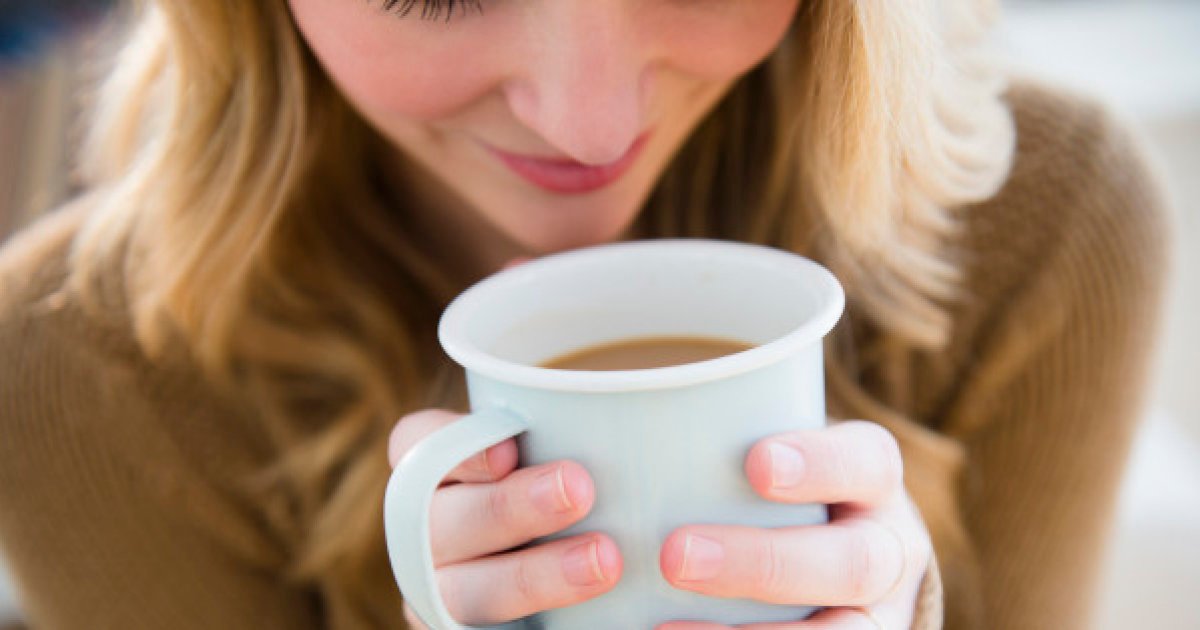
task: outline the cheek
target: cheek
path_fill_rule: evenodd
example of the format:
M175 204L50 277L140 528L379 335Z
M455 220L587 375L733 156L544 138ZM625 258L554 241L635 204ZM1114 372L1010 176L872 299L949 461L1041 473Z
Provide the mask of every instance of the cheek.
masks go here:
M454 116L497 88L503 82L505 64L504 51L517 55L516 46L505 45L517 29L512 12L496 11L478 19L468 18L448 27L435 21L404 19L381 13L375 3L341 0L289 0L294 18L307 43L334 82L354 105L365 112L427 121ZM679 0L663 0L663 4L642 12L639 29L643 45L668 66L693 77L721 81L738 76L767 56L777 45L791 23L800 0L688 0L687 5L674 4Z
M664 12L651 24L647 24L648 33L662 43L669 56L670 65L692 75L715 80L729 79L740 75L767 57L778 45L792 23L800 0L696 0L688 9Z
M432 119L450 115L487 93L495 86L494 71L486 64L475 62L486 43L486 34L475 28L442 29L439 24L421 20L401 19L381 12L368 3L339 0L290 0L294 18L308 45L339 89L360 109L420 119Z

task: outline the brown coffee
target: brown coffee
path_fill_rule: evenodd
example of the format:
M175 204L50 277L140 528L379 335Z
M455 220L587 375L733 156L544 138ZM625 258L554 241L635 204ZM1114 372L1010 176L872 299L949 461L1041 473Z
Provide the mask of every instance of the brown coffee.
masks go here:
M623 340L580 349L543 363L541 367L556 369L600 371L642 369L673 366L713 359L751 349L752 345L739 341L719 338L701 337L649 337Z

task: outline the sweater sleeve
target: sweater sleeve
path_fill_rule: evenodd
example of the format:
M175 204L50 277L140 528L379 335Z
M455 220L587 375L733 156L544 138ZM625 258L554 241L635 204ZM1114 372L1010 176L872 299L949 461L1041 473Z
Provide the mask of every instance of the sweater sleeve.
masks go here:
M1055 233L1010 294L1004 296L969 362L943 424L945 433L963 445L966 458L959 489L963 524L978 567L980 611L987 627L996 630L1087 629L1120 479L1141 411L1142 394L1157 331L1169 241L1166 214L1155 183L1129 136L1107 116L1096 114L1097 123L1078 137L1072 150L1038 165L1045 186L1061 179L1063 186L1042 196L1043 204L1022 211L1055 217ZM948 602L947 628L976 627L954 611L956 602Z
M48 630L86 628L301 630L319 627L319 609L310 592L286 583L276 554L253 510L196 470L196 457L227 457L218 451L190 455L160 427L165 423L207 423L203 414L180 405L166 409L156 399L154 379L134 363L117 360L75 329L57 323L54 314L39 314L40 305L14 305L8 292L0 324L0 544L16 583L20 603L31 627ZM170 397L171 392L156 391L159 398Z

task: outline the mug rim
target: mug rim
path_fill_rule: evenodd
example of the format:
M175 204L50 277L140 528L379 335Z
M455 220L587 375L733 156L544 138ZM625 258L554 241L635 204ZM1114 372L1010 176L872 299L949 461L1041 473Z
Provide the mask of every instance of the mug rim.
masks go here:
M782 360L808 344L823 338L840 319L845 305L844 289L830 271L818 263L800 255L771 247L734 241L692 238L672 238L607 243L551 254L496 273L478 282L457 296L442 313L438 328L439 341L447 354L469 372L475 372L495 380L533 389L596 393L641 391L684 387L748 372ZM663 249L696 252L737 250L766 260L810 277L820 302L814 314L783 335L749 349L713 359L673 366L627 370L595 371L546 368L501 359L475 346L466 334L470 318L490 295L512 286L529 282L546 267L585 262L594 258Z

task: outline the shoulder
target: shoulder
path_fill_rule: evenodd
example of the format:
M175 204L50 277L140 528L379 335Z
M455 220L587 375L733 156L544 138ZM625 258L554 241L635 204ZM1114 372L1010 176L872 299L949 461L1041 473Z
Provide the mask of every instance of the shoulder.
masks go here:
M82 613L101 627L126 627L149 614L160 620L235 618L238 612L280 609L279 619L307 614L305 594L283 588L274 575L283 571L300 532L286 497L267 497L251 481L279 452L249 405L237 398L222 395L184 361L152 361L139 351L129 327L105 316L98 322L62 291L73 239L83 221L78 208L69 208L49 216L11 239L0 253L0 538L8 548L11 572L25 585L31 618L77 628ZM132 590L149 592L147 608L113 605L91 612L89 601ZM163 566L188 574L191 587L164 578ZM96 575L110 575L119 561L119 579L96 585ZM176 616L182 605L189 614ZM172 627L165 621L150 626ZM211 606L219 599L226 608Z
M1015 296L1035 289L1060 292L1059 302L1081 307L1098 298L1110 299L1124 295L1152 299L1168 265L1169 215L1157 173L1131 126L1093 100L1029 82L1014 82L1007 96L1017 127L1017 150L1009 179L994 198L966 209L967 289L977 305L993 311ZM1095 294L1092 289L1103 289L1107 295Z
M86 218L86 205L75 203L54 211L12 236L0 250L0 403L6 411L0 417L0 431L10 438L5 442L23 452L6 454L8 461L21 460L33 445L24 439L48 434L67 439L96 429L96 422L83 419L83 410L104 416L118 393L129 389L137 363L131 336L90 320L64 290L73 240ZM118 412L104 420L111 429L113 420L122 417Z
M1093 99L1027 81L1013 83L1007 97L1017 126L1017 149L1012 174L997 200L1041 200L1062 204L1054 215L1077 221L1116 219L1161 228L1165 222L1164 204L1160 192L1160 186L1140 137L1131 123Z
M1158 330L1170 256L1170 215L1156 171L1134 128L1094 100L1026 81L1013 82L1006 96L1017 130L1017 148L1009 177L996 195L962 210L963 230L959 241L963 294L948 307L953 321L948 342L943 348L898 356L897 374L917 364L915 414L937 419L940 430L953 434L977 426L988 412L987 401L1013 382L1046 379L1032 387L1043 393L1098 387L1097 372L1116 373L1118 364L1132 371L1152 345ZM1131 391L1136 385L1133 377L1109 386Z
M87 219L87 207L73 204L50 214L11 238L0 251L0 435L0 496L27 481L28 471L44 467L48 461L67 468L56 479L71 479L97 470L154 471L181 482L185 478L217 483L262 465L273 449L255 418L253 407L245 400L222 391L208 382L195 365L176 356L154 361L142 352L134 337L130 319L125 313L94 315L64 289L73 239Z
M89 352L91 332L63 292L68 270L69 253L74 238L85 218L85 206L72 204L52 212L11 236L0 249L0 381L4 390L42 370L48 363L65 362L68 357L77 361ZM9 392L0 390L6 396Z
M39 302L57 291L65 276L67 258L71 243L83 221L86 212L84 204L74 203L52 212L12 235L0 248L0 320L5 324L24 315Z
M944 409L945 396L957 396L1013 378L1033 363L1072 356L1096 367L1131 360L1152 343L1158 329L1170 256L1170 216L1155 169L1132 128L1103 106L1086 98L1027 82L1017 82L1007 94L1017 129L1017 148L1009 179L991 199L963 209L964 230L960 241L963 278L962 295L950 308L953 323L947 346L922 355L923 378L930 379L922 409Z
M129 362L137 355L129 329L109 321L101 322L87 316L65 289L69 271L71 250L75 237L87 219L89 205L86 200L78 200L48 214L10 237L0 250L0 372L23 371L31 367L57 363L84 362L89 359L110 363Z
M121 448L118 436L127 437L119 398L133 386L128 357L113 353L107 343L63 294L71 245L84 219L84 207L70 204L45 216L12 236L0 250L0 410L0 476L0 509L23 505L23 500L36 498L21 490L51 477L68 484L101 468L111 469L117 462L127 461L132 453ZM54 472L53 476L33 475L31 471Z

